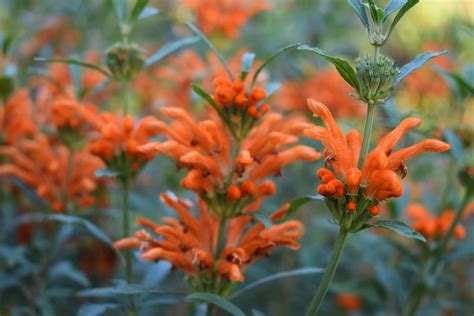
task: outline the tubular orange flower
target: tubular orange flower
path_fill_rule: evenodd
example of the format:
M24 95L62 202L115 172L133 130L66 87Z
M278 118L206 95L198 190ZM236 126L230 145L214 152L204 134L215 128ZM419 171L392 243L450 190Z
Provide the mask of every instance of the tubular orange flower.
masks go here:
M221 120L215 115L213 120L207 120L195 122L186 110L179 108L163 108L162 112L164 116L169 118L173 121L162 128L168 140L162 143L154 142L140 147L143 153L159 152L167 155L177 161L178 165L189 170L187 174L182 181L183 186L198 193L209 204L211 211L216 213L225 212L228 217L242 210L247 211L253 210L260 205L264 197L276 193L273 183L267 180L269 176L278 175L283 168L299 160L313 160L319 158L320 154L307 146L294 146L304 129L310 126L298 117L284 119L281 115L272 113L264 117L259 125L242 142L235 161L231 161L231 155L230 151L232 138L224 127ZM230 208L228 202L232 202Z
M358 311L361 309L362 305L362 301L359 295L351 293L338 293L336 296L336 301L339 306L343 309L348 312Z
M404 119L397 127L382 138L374 149L369 153L361 170L358 167L358 163L363 139L357 130L351 130L345 138L328 108L321 103L308 99L308 106L314 114L322 119L325 127L316 126L305 130L306 135L322 142L325 148L324 153L326 166L318 171L318 177L322 180L322 184L318 187L318 192L331 200L333 212L338 220L342 217L341 212L337 211L337 204L345 205L349 211L353 208L352 201L358 205L358 224L366 220L367 209L388 198L400 196L403 192L400 176L404 178L407 172L406 161L426 152L441 152L449 149L450 145L441 141L433 139L424 140L409 147L392 152L393 148L397 145L407 131L421 124L421 120L414 118ZM373 208L369 215L379 214Z
M439 240L447 233L455 217L455 210L444 210L438 217L432 214L421 204L411 204L407 209L406 214L411 221L413 228L422 234L428 239L433 240ZM455 227L454 236L457 239L464 239L466 235L466 230L460 223Z
M137 223L151 232L151 234L143 230L137 231L134 236L117 241L114 246L118 249L140 249L142 259L151 261L162 260L169 261L173 266L183 270L191 277L191 284L206 291L219 293L228 282L238 282L244 280L243 271L260 258L269 254L278 246L284 246L294 249L300 248L297 240L303 236L303 226L300 221L292 220L276 223L283 219L290 205L285 205L270 216L273 225L268 229L261 223L251 225L253 217L247 215L235 217L228 222L226 233L219 232L219 218L213 216L204 201L199 200L199 219L191 215L192 206L189 201L177 198L171 193L162 193L161 200L176 211L180 219L163 217L164 225L158 225L147 219L138 218ZM218 238L219 234L224 237L221 249Z
M120 173L126 173L130 172L134 174L149 160L155 156L155 152L144 152L138 148L148 142L150 137L156 136L164 129L164 124L155 118L150 116L145 117L138 122L135 121L134 117L128 115L124 117L106 112L100 114L94 124L95 127L98 131L90 145L90 151L101 158L105 162L109 168Z
M101 161L95 157L85 152L72 153L65 147L61 145L52 146L47 138L39 133L34 139L29 140L25 139L17 142L16 146L4 146L0 148L0 155L5 157L10 161L0 166L0 176L14 176L19 178L34 190L37 195L49 203L55 212L63 212L66 208L74 209L87 207L94 203L93 193L97 186L97 182L94 174L96 170L103 167ZM71 154L73 158L70 166L68 161Z
M270 3L266 0L235 0L231 1L225 0L184 0L184 4L195 11L198 26L207 34L218 32L229 38L235 38L240 34L239 30L245 25L249 18L261 11L270 9Z

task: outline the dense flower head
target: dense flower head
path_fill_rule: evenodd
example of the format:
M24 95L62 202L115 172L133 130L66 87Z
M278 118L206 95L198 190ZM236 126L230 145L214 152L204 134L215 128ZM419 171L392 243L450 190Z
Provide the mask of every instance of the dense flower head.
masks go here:
M0 106L0 144L4 143L5 144L10 145L14 143L19 139L26 137L33 137L37 132L37 127L34 120L33 113L33 104L26 89L19 89L13 93L13 94L3 106Z
M308 79L291 80L284 82L276 94L273 100L276 106L284 110L307 112L308 110L306 103L307 98L312 97L316 98L327 106L335 117L340 118L346 118L362 116L364 112L364 107L359 105L359 101L350 95L353 91L352 87L343 80L333 67L328 69L311 69L307 75Z
M0 155L8 161L0 166L0 176L13 176L19 178L35 191L38 196L47 202L55 212L62 212L66 210L73 210L90 206L94 203L93 193L97 187L97 181L94 174L96 170L103 167L103 162L86 152L72 152L62 145L52 145L47 137L39 133L32 139L21 139L13 146L0 146Z
M294 220L282 221L287 212L289 205L285 205L268 217L274 224L269 228L265 228L263 223L254 224L252 215L244 215L231 219L224 225L220 225L221 220L210 212L205 202L199 200L199 218L194 217L191 212L192 205L190 201L176 198L172 193L165 193L161 195L162 201L175 210L180 219L165 216L162 220L163 226L145 218L137 218L137 223L148 230L139 230L131 237L120 240L115 243L115 247L119 249L140 249L142 259L151 261L162 260L168 261L175 267L184 270L191 279L192 285L205 291L220 293L228 282L238 282L244 279L243 271L258 259L268 255L278 246L285 246L294 249L300 248L297 240L303 236L303 225L300 221Z
M195 12L198 26L205 34L219 33L229 38L234 38L238 36L242 27L244 26L251 17L262 11L270 8L270 3L266 0L184 0L184 4L190 8Z
M449 209L444 211L438 216L431 213L428 210L423 204L411 204L407 209L406 214L411 221L413 228L430 240L434 240L441 239L448 231L455 217L455 210ZM457 239L464 239L466 235L466 231L463 225L457 224L454 230L454 237Z
M284 119L280 114L270 113L257 125L241 143L235 161L231 161L231 147L234 140L218 116L214 115L212 119L196 122L186 110L179 108L163 108L161 113L172 121L165 125L163 131L167 138L165 142L153 142L141 147L143 152L159 152L169 156L177 162L179 167L187 168L188 172L181 182L183 186L198 193L202 198L208 202L211 211L226 216L233 216L247 207L252 208L262 202L264 197L275 193L275 185L266 178L275 175L279 175L283 168L299 160L313 160L319 158L320 154L307 146L295 145L303 131L309 124L299 117L288 118Z
M111 169L121 174L129 173L134 174L149 160L156 155L152 152L144 152L138 149L140 146L146 144L151 137L157 136L162 128L163 123L154 117L148 116L136 121L134 117L129 115L123 116L107 112L103 112L97 118L94 125L97 132L92 136L92 140L89 148L91 152L101 158L107 165Z
M368 155L361 169L358 166L362 143L362 138L359 132L354 129L349 131L345 138L327 107L323 104L310 99L308 105L314 114L322 119L325 127L316 126L305 130L306 135L322 142L324 146L325 167L318 170L317 174L323 183L318 186L318 192L328 198L327 202L336 219L340 220L345 213L339 210L346 210L356 216L354 225L361 224L372 216L376 216L379 212L377 204L387 199L402 196L403 189L400 179L405 177L407 172L406 161L426 152L441 152L449 149L450 145L441 141L433 139L427 139L408 147L394 151L393 150L407 131L420 125L422 120L414 118L406 118L393 130L383 137Z

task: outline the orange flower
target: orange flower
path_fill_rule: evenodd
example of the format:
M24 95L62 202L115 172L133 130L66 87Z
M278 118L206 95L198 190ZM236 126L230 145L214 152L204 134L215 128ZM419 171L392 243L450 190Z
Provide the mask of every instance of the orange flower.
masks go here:
M274 100L275 105L285 110L306 112L308 109L306 105L306 101L308 97L317 97L319 101L327 105L333 115L337 118L348 118L356 116L362 116L364 113L364 107L360 106L359 101L349 95L354 91L340 76L335 68L327 69L311 69L307 77L310 79L294 80L284 82L276 94Z
M275 193L275 188L272 182L265 180L270 176L279 174L283 168L299 160L313 160L319 158L320 154L306 146L294 146L304 129L310 126L299 117L285 118L278 114L272 113L264 117L259 125L243 140L235 161L231 161L231 155L230 150L233 139L225 129L221 120L215 115L213 120L207 120L195 122L188 112L180 108L162 108L162 114L173 121L164 127L164 132L168 140L161 143L153 142L141 147L143 153L159 152L167 155L176 160L179 166L187 168L189 171L182 181L183 186L198 193L202 198L210 203L211 211L215 212L226 211L230 216L248 207L245 211L254 210L262 202L264 197ZM227 201L232 201L232 209L230 209Z
M103 167L100 160L85 152L72 153L65 147L61 145L52 146L47 138L39 133L34 139L29 140L25 139L17 142L16 146L4 146L0 148L0 155L8 159L7 163L0 165L0 176L16 176L37 192L38 196L48 202L55 212L63 212L66 208L73 209L86 207L94 203L93 193L97 187L97 183L94 174L96 170ZM74 155L69 166L69 155Z
M336 301L339 306L343 309L348 312L358 311L361 309L362 305L362 301L359 295L351 293L338 293L336 296Z
M37 128L33 118L33 105L26 89L21 89L16 91L6 103L2 106L0 106L0 144L3 143L10 145L14 144L19 139L26 137L33 137L37 132Z
M131 171L133 175L149 160L156 155L152 152L144 152L138 148L148 142L150 137L157 136L164 127L164 124L155 118L150 116L145 117L138 122L130 115L124 117L110 113L104 112L99 115L94 125L98 131L92 138L94 138L90 145L90 151L101 158L107 165L111 169L118 172L127 172Z
M136 232L134 236L117 241L114 246L118 249L140 249L142 259L151 261L162 260L168 261L175 267L182 269L193 278L193 286L204 286L206 291L215 292L223 289L210 280L236 282L244 280L243 271L258 259L269 254L278 246L284 246L296 249L300 247L296 241L303 236L303 226L301 222L294 220L276 223L286 215L289 205L284 206L270 216L273 225L268 229L261 223L251 225L253 220L252 216L239 216L229 220L224 234L219 231L219 219L211 214L205 202L199 200L199 219L191 215L191 204L188 200L178 199L171 193L165 193L161 195L162 201L174 209L179 216L179 220L174 218L167 217L163 218L164 225L159 225L145 218L138 218L137 223L144 228L148 229L152 234L142 230ZM224 236L222 241L217 240L219 235ZM162 238L153 237L154 233Z
M392 152L405 133L409 130L420 125L421 120L414 118L404 119L397 127L382 138L374 149L369 153L362 169L357 168L363 139L357 130L351 130L345 138L327 107L321 103L308 99L308 105L315 116L319 116L324 123L325 127L318 126L310 128L305 131L306 135L322 142L325 148L324 152L326 167L319 170L317 174L323 183L318 187L318 192L322 195L332 199L336 202L345 205L350 202L355 202L364 213L370 206L392 197L399 197L403 192L399 172L402 179L406 174L406 161L425 152L441 152L449 149L450 145L441 141L433 139L428 139L408 147ZM328 169L331 165L333 170ZM372 214L378 213L373 210Z
M406 214L411 221L413 228L422 234L428 239L434 240L441 239L448 231L455 217L455 210L444 210L439 217L432 214L421 204L413 204L408 207ZM466 235L466 230L460 223L455 227L454 236L457 239L464 239Z
M271 6L267 0L203 0L184 0L184 4L195 11L198 26L207 34L218 32L229 38L234 38L238 36L240 30L247 22L251 17L264 10L268 10Z

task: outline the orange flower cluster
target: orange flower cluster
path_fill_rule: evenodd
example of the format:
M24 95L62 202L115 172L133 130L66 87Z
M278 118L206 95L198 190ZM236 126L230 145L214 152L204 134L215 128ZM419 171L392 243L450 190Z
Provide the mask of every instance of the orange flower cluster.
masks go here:
M107 165L111 169L121 174L130 173L135 174L146 162L154 157L156 153L148 152L144 152L138 148L147 143L150 137L157 136L162 128L163 123L154 117L150 116L145 117L138 122L136 122L134 117L129 115L124 117L107 112L99 114L94 124L99 132L92 136L92 140L90 144L90 151L102 159Z
M252 118L257 119L270 110L268 104L264 103L258 104L266 98L266 93L264 89L257 87L248 92L243 81L237 78L234 82L225 77L219 77L214 80L215 90L215 94L214 99L216 103L220 108L225 110L226 114L231 117L234 122L244 118L246 114Z
M448 231L455 217L455 210L444 210L439 217L432 214L421 204L411 204L406 211L409 219L411 220L413 228L429 239L434 240L442 238ZM460 224L455 226L454 237L457 239L464 239L466 236L466 229Z
M167 260L175 267L182 269L193 278L193 285L201 290L220 293L223 289L224 281L236 282L244 280L243 271L258 259L269 254L278 246L285 246L294 249L300 248L296 241L303 236L303 224L295 219L279 223L285 216L289 206L288 204L273 213L269 218L274 224L268 229L261 223L252 225L252 216L240 216L229 220L226 227L221 225L219 218L213 216L202 199L199 203L199 218L197 219L190 214L192 206L189 201L175 198L171 193L161 194L161 200L175 210L180 220L169 217L163 218L164 225L159 225L145 218L137 218L138 224L161 237L159 239L144 230L137 231L134 236L117 241L114 246L118 249L140 249L142 259L154 261L159 260ZM227 229L224 233L219 231L223 227ZM223 237L220 241L219 236Z
M344 310L348 312L350 312L359 311L362 307L362 301L359 295L351 293L338 293L336 296L336 301L339 306Z
M316 69L309 70L308 79L285 81L279 90L276 94L274 100L275 105L284 110L291 111L297 111L306 112L308 109L306 104L307 96L316 98L328 107L333 115L338 118L348 118L359 117L363 115L365 110L363 106L359 105L359 101L352 97L350 93L354 92L353 88L343 80L334 68L320 70Z
M229 38L234 38L238 36L242 27L244 26L251 17L262 11L270 9L270 3L266 0L184 0L184 4L190 8L195 12L197 20L197 24L202 31L207 34L219 33Z
M297 142L298 138L309 125L300 118L296 117L284 119L280 114L272 113L264 117L259 125L249 133L248 137L244 139L234 161L231 161L231 147L233 140L220 119L216 116L211 120L195 122L186 110L179 108L163 108L161 113L172 121L164 126L163 132L169 139L164 142L153 142L141 147L143 152L159 152L167 155L178 162L179 167L186 167L189 171L182 181L183 186L198 193L202 198L208 202L211 211L218 213L225 212L227 216L232 216L248 206L252 210L261 203L264 197L275 193L275 188L272 182L265 180L269 176L278 175L283 168L299 160L313 160L319 158L320 154L306 146L290 146ZM231 201L232 207L228 206Z
M33 106L26 89L22 89L16 91L11 97L6 104L0 107L0 144L4 143L5 144L10 145L14 144L17 140L26 137L33 137L37 132L37 128L33 118Z
M103 167L102 161L85 152L72 153L65 147L61 145L52 146L47 137L41 134L37 134L34 139L20 139L14 146L4 146L0 148L0 156L6 158L8 162L0 165L0 176L15 176L22 180L29 186L34 189L37 195L49 203L55 212L87 207L94 203L93 193L97 186L97 182L94 174L96 170ZM73 155L70 160L69 155Z
M306 135L322 142L325 148L324 153L326 167L318 170L317 175L323 182L318 188L318 192L322 195L333 200L333 203L344 205L348 212L354 212L360 209L360 214L364 219L366 208L371 216L376 216L379 212L377 205L380 201L399 196L403 193L399 171L402 178L407 174L406 161L426 152L441 152L450 149L450 145L441 141L433 139L428 139L408 147L392 152L393 148L397 145L407 131L421 124L421 120L414 118L404 119L399 125L380 140L377 145L368 155L362 169L357 168L362 144L362 138L359 132L354 129L349 132L345 138L328 108L321 103L308 99L308 105L314 115L320 117L324 123L325 127L316 126L305 130ZM331 165L333 170L328 169Z

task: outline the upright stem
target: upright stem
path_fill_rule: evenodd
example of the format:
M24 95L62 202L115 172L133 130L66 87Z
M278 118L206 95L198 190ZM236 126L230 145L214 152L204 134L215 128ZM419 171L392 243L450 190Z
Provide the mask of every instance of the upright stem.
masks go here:
M376 104L368 104L367 115L365 123L363 139L362 147L360 156L359 161L359 169L363 169L362 168L365 162L369 150L370 142L370 138L372 133L373 123L374 121Z
M121 81L121 87L123 107L123 115L128 115L129 113L128 94L128 82L126 81Z
M74 164L74 152L70 147L68 150L67 164L66 177L64 185L63 200L63 205L65 210L68 211L70 210L67 207L69 196L68 197L69 189L72 180L72 176Z
M448 231L444 236L436 250L430 254L430 256L423 265L422 272L420 278L410 292L408 299L407 307L405 311L405 315L410 316L414 316L428 287L425 279L427 275L433 275L436 271L442 258L447 246L452 238L454 234L455 229L459 222L473 192L473 188L468 188L461 204L457 210L455 217Z
M317 313L325 297L335 272L347 238L348 231L341 226L334 246L332 252L331 257L322 280L316 293L306 314L308 316L315 316Z

